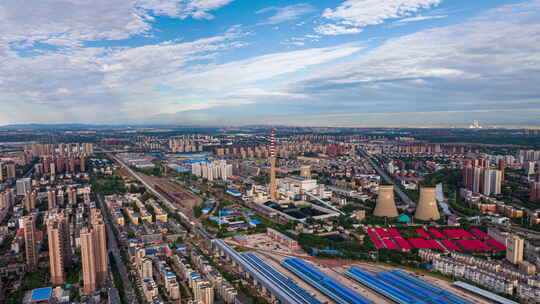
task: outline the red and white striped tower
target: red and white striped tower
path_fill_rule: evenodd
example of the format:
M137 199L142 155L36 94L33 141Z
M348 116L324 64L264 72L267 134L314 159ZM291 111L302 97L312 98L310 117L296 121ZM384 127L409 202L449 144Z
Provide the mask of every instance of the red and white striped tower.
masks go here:
M270 155L271 166L270 173L270 199L274 201L277 200L277 191L276 170L276 150L275 135L276 131L273 127L271 133Z

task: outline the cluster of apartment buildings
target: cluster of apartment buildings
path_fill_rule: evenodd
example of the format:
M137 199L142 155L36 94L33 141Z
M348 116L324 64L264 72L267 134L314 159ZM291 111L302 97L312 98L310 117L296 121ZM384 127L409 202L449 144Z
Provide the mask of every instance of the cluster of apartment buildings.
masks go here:
M308 141L302 141L300 142L283 142L276 145L276 153L281 157L286 158L306 153L318 153L330 155L346 154L351 151L352 147L351 145L341 145L324 143L315 143ZM214 152L217 156L227 156L244 159L247 158L267 158L270 154L269 147L265 145L258 146L232 146L216 148Z
M29 145L25 146L24 150L25 154L34 157L40 158L46 156L56 155L61 156L65 156L86 155L90 155L94 153L94 147L93 143L70 143L48 144L41 144L36 143Z
M191 136L176 137L170 138L168 142L168 147L172 153L182 153L199 152L203 151L203 143L200 141L208 141L212 138L209 136L189 135Z
M202 254L194 249L190 251L191 261L196 268L210 283L214 289L215 292L227 303L235 303L237 292L235 288L228 282L222 277L218 270L216 270Z
M50 278L52 284L56 286L66 284L66 272L73 262L73 254L75 247L80 247L83 278L83 286L82 293L88 295L106 286L108 281L108 256L105 227L100 210L91 205L88 216L89 220L86 224L80 224L74 223L70 220L71 216L67 209L56 209L48 210L44 218L48 242ZM20 226L24 236L26 270L30 272L37 270L40 265L40 240L43 239L36 228L37 212L21 218ZM80 212L76 213L74 221L80 222ZM71 231L74 226L76 231Z
M233 165L229 164L224 160L217 160L210 162L197 162L192 164L191 171L193 175L204 178L210 181L221 179L222 180L226 180L233 176Z
M221 275L208 261L205 257L194 249L189 250L185 247L173 256L173 263L178 270L182 280L186 281L191 289L193 294L193 302L199 304L210 304L214 303L214 296L216 293L227 303L235 303L237 292L235 288L221 276Z
M463 145L442 144L434 144L419 142L415 142L415 140L410 138L406 140L402 138L396 142L390 142L386 140L372 140L370 143L362 145L373 154L389 154L393 153L402 154L443 154L450 155L457 154L462 155L472 150Z
M522 162L525 161L539 161L540 159L540 150L518 150L518 156Z
M503 215L507 217L516 218L522 218L525 214L525 210L522 208L510 205L504 202L492 197L487 196L462 188L460 191L462 196L465 200L465 202L481 211L483 213Z
M463 171L463 184L467 190L469 190L475 193L481 193L486 196L497 195L501 194L501 188L504 178L504 161L499 164L497 169L491 168L488 161L484 159L465 160Z
M496 263L466 255L453 252L449 255L427 249L420 249L419 254L422 260L432 263L432 270L452 277L471 281L488 289L501 293L526 298L532 294L540 294L540 280L533 279L530 275L508 268ZM537 302L540 298L536 298Z
M71 173L84 172L86 171L86 154L81 155L73 156L68 157L51 155L43 156L41 162L34 165L34 167L36 174L49 174L52 176L59 174Z
M495 234L492 230L490 234L499 239L502 237L507 248L506 255L506 262L496 262L466 254L456 252L446 253L437 252L429 249L423 249L419 250L419 255L422 260L432 264L432 270L453 277L471 281L486 288L497 292L515 296L526 299L531 297L536 301L540 301L540 279L535 276L536 272L536 266L528 261L524 260L524 240L520 237L513 234L505 235ZM512 263L514 266L507 265Z
M171 300L177 300L181 298L179 283L176 275L169 266L165 258L170 255L170 249L163 250L163 247L154 248L146 247L140 247L135 250L134 262L142 284L142 291L147 302L152 303L164 303L160 298L156 280L164 287L167 297Z

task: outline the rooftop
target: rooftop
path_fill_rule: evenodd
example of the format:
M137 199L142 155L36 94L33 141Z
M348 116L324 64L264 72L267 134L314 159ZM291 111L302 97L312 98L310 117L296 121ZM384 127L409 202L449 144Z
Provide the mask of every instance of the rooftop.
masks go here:
M52 296L52 287L48 287L44 288L41 288L35 289L32 291L31 302L36 302L45 301L49 300Z

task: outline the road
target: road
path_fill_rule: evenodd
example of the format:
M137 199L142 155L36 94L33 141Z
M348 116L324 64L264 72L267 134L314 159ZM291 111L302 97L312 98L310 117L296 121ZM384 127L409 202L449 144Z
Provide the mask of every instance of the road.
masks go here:
M390 176L375 163L371 157L363 150L359 148L358 149L358 153L359 151L360 155L367 159L370 164L383 179L389 184L394 185L394 190L397 195L401 200L402 202L406 203L410 207L414 208L416 207L416 203L411 200L401 189Z
M108 244L109 252L113 255L121 277L124 284L124 290L127 302L130 303L140 303L135 295L131 282L129 279L128 272L125 265L121 255L120 251L115 235L112 230L111 225L112 225L109 220L109 216L104 216L108 238ZM104 215L108 214L102 197L99 194L97 197L99 201L101 210Z

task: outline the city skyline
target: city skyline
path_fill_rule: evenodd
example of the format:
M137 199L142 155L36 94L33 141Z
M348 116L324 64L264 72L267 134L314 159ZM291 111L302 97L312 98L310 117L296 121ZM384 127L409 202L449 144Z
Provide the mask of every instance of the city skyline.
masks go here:
M24 7L13 1L0 2L0 58L3 68L0 72L0 125L34 123L141 124L201 125L282 124L304 126L469 126L475 119L487 126L536 126L540 107L540 93L537 87L540 77L540 0L455 1L443 0L336 0L321 2L308 1L172 0L95 1L91 6L85 2L73 1L68 5L59 0L35 1Z

